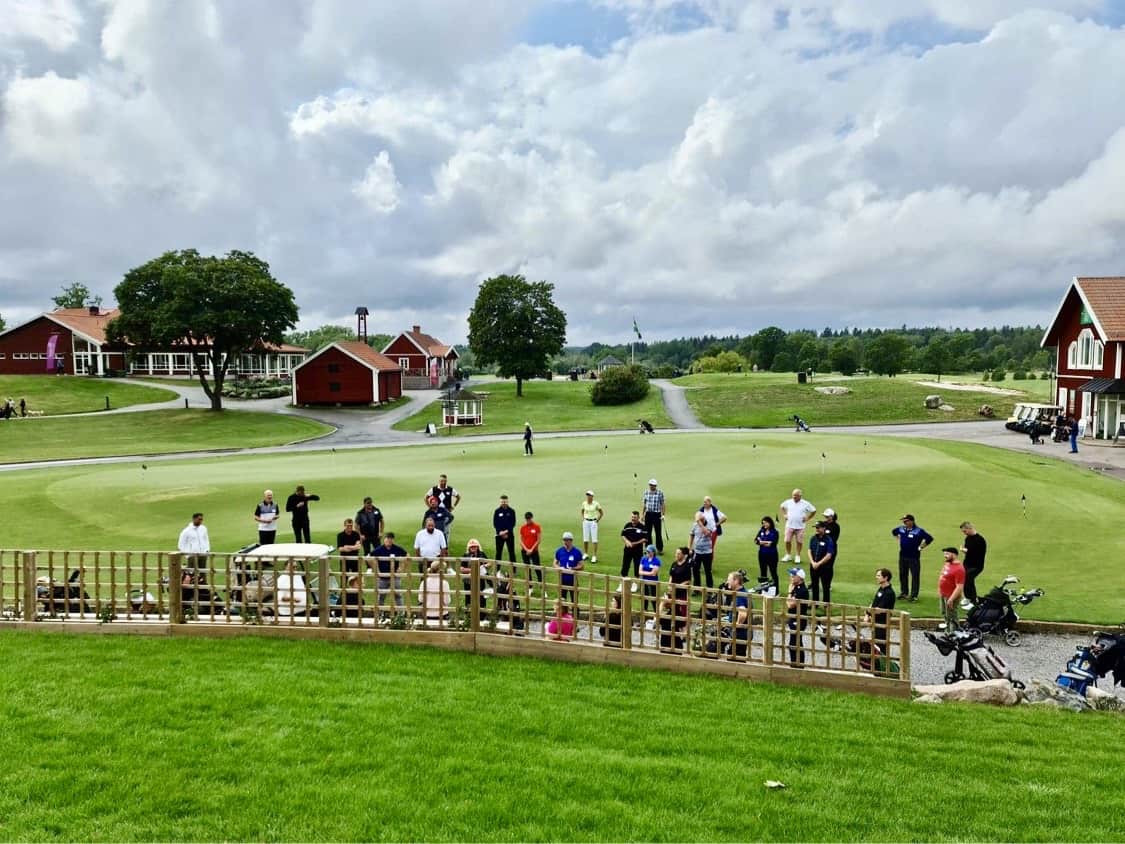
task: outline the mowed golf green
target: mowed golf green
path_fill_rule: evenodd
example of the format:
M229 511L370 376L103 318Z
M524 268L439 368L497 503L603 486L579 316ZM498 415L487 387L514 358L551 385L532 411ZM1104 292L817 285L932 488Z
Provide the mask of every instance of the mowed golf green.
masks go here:
M1121 717L1112 713L1075 714L1033 707L1002 709L969 705L917 706L906 701L622 668L394 647L264 639L201 640L11 632L0 632L0 654L7 676L0 688L0 839L82 841L866 841L1120 841L1125 833L1119 802Z
M453 531L455 552L473 535L492 548L491 515L502 492L520 514L531 509L544 527L544 549L554 549L563 530L580 530L578 507L584 490L593 487L606 512L597 572L617 572L620 559L620 529L640 500L647 478L655 476L668 496L671 543L685 542L692 515L706 493L731 519L716 554L718 572L742 565L757 575L755 536L762 514L776 514L779 502L797 485L820 510L830 506L839 512L843 532L833 596L839 602L868 603L874 590L873 569L887 565L897 574L897 545L889 533L908 510L937 541L923 556L923 601L915 614L933 615L941 545L960 544L959 522L970 518L989 542L985 587L1011 573L1048 593L1025 612L1028 618L1113 623L1123 620L1125 539L1116 527L1125 521L1125 484L1051 459L964 444L889 438L787 433L659 434L653 436L624 435L540 439L535 457L525 459L518 436L506 442L459 441L413 447L307 452L193 460L72 467L5 473L0 486L0 506L5 515L3 545L8 548L170 550L193 511L205 511L214 551L233 550L257 538L251 515L263 489L270 486L282 501L298 482L323 498L311 506L313 539L332 543L344 517L354 515L364 495L371 495L406 545L420 524L424 493L443 471L463 496Z

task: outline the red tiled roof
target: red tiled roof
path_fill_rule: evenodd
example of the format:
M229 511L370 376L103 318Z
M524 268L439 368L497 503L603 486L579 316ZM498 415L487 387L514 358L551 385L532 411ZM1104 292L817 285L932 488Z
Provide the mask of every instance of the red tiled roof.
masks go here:
M1078 277L1075 281L1099 325L1107 335L1103 340L1110 341L1125 341L1125 277Z
M433 357L445 358L451 352L452 347L425 333L411 330L403 333L414 341L417 345L426 350L427 354Z
M69 328L92 339L99 344L104 344L106 340L106 329L109 323L119 315L119 310L115 309L100 311L96 314L91 314L88 308L79 308L57 309L47 314L48 317Z
M338 341L333 344L342 350L367 364L373 369L380 371L396 370L400 369L398 363L370 347L366 342L353 340L351 341Z

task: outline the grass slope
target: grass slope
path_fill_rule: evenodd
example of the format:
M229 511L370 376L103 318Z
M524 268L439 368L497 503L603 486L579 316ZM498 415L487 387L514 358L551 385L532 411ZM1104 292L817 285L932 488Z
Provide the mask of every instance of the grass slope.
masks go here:
M1125 838L1124 816L1111 808L1120 785L1119 716L947 705L936 707L824 692L616 668L388 647L256 639L209 641L0 632L0 656L9 676L1 688L0 840L433 840L437 841L696 840L1043 840L1110 841ZM787 789L767 791L764 780L781 780Z
M903 375L896 378L866 377L818 376L808 385L797 384L795 375L763 374L716 374L687 376L674 382L686 388L687 401L703 424L715 427L783 427L794 414L800 415L813 426L945 421L979 420L978 408L983 404L992 405L998 417L1007 417L1016 401L1044 401L1045 382L1034 381L1004 382L992 386L1022 391L1029 385L1029 390L1014 397L992 393L948 390L914 383L931 377L917 374ZM932 394L941 395L944 401L956 409L951 412L925 409L924 398ZM846 395L826 395L815 391L817 386L843 386L852 391Z
M484 405L484 425L476 428L453 429L455 435L507 433L522 433L525 422L530 421L534 431L566 431L636 429L638 417L647 419L656 427L671 427L671 422L664 410L660 391L654 386L646 398L634 404L608 407L592 405L589 398L590 382L572 382L561 378L550 381L537 380L525 383L523 397L516 398L514 381L493 381L479 387L480 392L489 393ZM418 412L395 424L394 429L406 431L422 430L428 422L440 423L442 417L440 401L434 401Z
M889 531L907 509L935 536L937 547L960 542L959 522L971 518L989 542L986 584L1012 572L1048 593L1025 613L1029 618L1114 623L1122 621L1121 593L1125 592L1125 538L1112 527L1125 522L1125 484L1054 460L967 444L839 435L754 433L587 437L541 441L534 458L523 458L521 443L462 440L416 448L273 454L150 463L63 467L5 473L0 488L0 512L5 513L4 545L11 548L170 549L194 510L205 511L214 549L233 551L256 537L251 515L264 487L283 498L299 482L323 498L311 507L313 540L333 543L343 517L354 516L364 495L372 495L405 546L411 541L423 511L422 495L443 471L463 496L453 531L455 551L476 535L492 550L491 516L500 493L508 493L516 511L533 510L544 529L544 550L553 551L563 530L579 529L578 504L586 487L593 487L606 512L598 571L616 571L620 560L620 529L653 474L667 493L672 541L685 542L692 514L707 493L731 518L718 550L718 571L743 566L757 574L755 534L763 514L776 514L777 505L798 484L817 508L836 508L843 528L833 592L838 601L867 604L873 595L873 569L887 564L897 574L897 546ZM941 555L933 548L923 555L924 602L915 613L931 614Z
M330 427L315 421L297 417L226 410L220 413L180 409L151 411L67 419L32 419L5 426L0 442L0 461L5 463L83 457L167 453L224 448L236 448L280 445L313 437L331 431Z
M93 377L17 375L0 375L0 398L12 397L17 406L21 397L26 399L29 410L41 410L47 416L105 410L105 397L109 398L111 408L119 408L141 404L169 401L177 397L175 393L158 387L136 384L124 384Z

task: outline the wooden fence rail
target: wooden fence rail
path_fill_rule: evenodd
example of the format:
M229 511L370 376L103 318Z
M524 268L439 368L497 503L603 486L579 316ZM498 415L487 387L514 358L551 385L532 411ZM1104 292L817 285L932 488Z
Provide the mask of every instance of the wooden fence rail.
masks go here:
M652 654L674 660L685 658L909 681L910 615L896 610L874 618L865 607L809 602L792 609L785 598L733 590L647 582L595 572L576 572L567 583L552 569L481 559L449 558L437 561L400 557L394 570L381 570L375 557L270 558L245 554L184 555L164 552L18 551L0 549L0 620L45 625L58 621L81 624L130 623L190 627L344 628L350 630L495 634L514 638L610 649L625 655Z

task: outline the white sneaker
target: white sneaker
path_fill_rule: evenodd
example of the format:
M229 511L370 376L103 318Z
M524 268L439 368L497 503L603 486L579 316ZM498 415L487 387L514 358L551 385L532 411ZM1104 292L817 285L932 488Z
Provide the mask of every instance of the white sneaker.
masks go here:
M788 553L781 558L781 562L786 563L790 562L791 561L791 557Z
M975 606L972 601L966 599L961 602L961 609L966 610L971 610Z
M655 630L655 624L653 620L649 619L645 624L645 630Z
M597 561L597 556L592 556L590 559L591 563L592 563L596 564L598 560Z
M633 582L631 585L631 591L632 593L636 593L639 591L639 587L637 583Z

